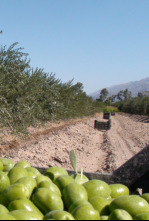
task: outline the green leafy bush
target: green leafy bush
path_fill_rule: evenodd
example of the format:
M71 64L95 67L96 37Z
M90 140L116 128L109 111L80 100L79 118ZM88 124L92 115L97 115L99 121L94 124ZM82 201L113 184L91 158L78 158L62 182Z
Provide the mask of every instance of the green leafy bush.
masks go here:
M110 112L108 113L115 112L119 112L119 109L116 107L110 106L106 106L108 107L104 108L104 112Z
M82 83L75 84L71 81L64 83L53 74L45 73L43 69L37 68L34 70L30 65L30 61L28 58L28 54L23 53L23 48L17 48L18 42L8 48L1 46L0 53L0 122L0 127L9 127L12 131L19 132L26 132L27 127L36 125L39 123L44 123L48 121L57 120L62 120L79 117L94 115L94 114L103 110L103 104L98 102L94 102L92 98L87 96L83 89Z
M132 98L132 99L127 101L117 102L116 106L118 107L120 111L128 113L134 114L149 115L149 97L147 96L143 96L145 97L140 97Z

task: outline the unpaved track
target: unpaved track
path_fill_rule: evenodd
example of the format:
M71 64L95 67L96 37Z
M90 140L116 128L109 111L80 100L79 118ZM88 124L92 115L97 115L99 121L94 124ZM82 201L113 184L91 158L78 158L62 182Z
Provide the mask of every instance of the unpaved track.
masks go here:
M70 163L69 156L70 150L76 150L78 158L78 170L82 168L87 172L110 172L119 167L142 149L149 144L149 123L145 123L136 121L134 115L132 118L131 116L118 114L114 117L112 117L112 128L108 131L99 131L94 129L94 120L102 120L102 114L88 119L81 119L74 122L61 122L57 125L49 123L43 128L29 128L30 136L25 140L18 140L16 139L10 141L5 134L4 139L0 144L1 149L0 153L0 157L6 157L12 159L15 163L22 159L29 161L33 166L40 167L47 167L48 165L57 166L61 166L68 169L72 169ZM9 142L12 145L8 145Z
M128 141L128 137L126 138L123 133L124 129L121 125L119 119L115 117L115 118L112 119L113 123L112 124L112 129L108 132L108 136L110 145L110 150L111 148L112 152L115 156L115 164L116 168L117 168L124 163L133 156L136 152L131 150L130 147L132 145L132 141L130 138Z
M113 156L114 161L111 170L114 168L115 169L119 167L132 157L141 150L147 145L149 144L149 124L140 122L136 122L134 116L132 119L131 116L117 114L116 117L112 117L112 129L106 133L106 137L108 145L108 147L111 151Z

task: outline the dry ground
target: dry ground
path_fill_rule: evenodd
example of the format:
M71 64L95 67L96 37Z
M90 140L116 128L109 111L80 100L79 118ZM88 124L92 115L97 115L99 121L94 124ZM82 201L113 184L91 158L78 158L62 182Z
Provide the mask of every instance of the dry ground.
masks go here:
M110 131L106 132L104 136L106 141L106 146L105 144L106 149L108 149L110 153L111 160L107 159L109 161L107 165L105 166L105 170L107 167L107 170L111 171L119 167L149 144L149 123L147 123L141 122L137 120L137 115L135 118L135 114L133 117L129 115L123 114L124 115L117 114L117 116L112 118L112 128Z
M94 129L94 120L102 120L102 115L98 115L94 117L87 119L86 118L67 122L61 122L58 124L49 123L45 126L40 128L29 128L30 135L27 139L23 140L15 138L6 133L1 138L0 153L1 157L11 158L15 162L23 159L29 161L33 166L46 167L49 165L63 166L65 168L70 169L71 167L69 157L69 152L74 149L76 150L78 158L78 169L84 168L83 169L88 172L111 172L120 166L124 163L148 144L149 144L149 123L139 122L137 116L136 117L128 115L122 115L118 114L114 117L112 117L112 127L110 131L98 131Z

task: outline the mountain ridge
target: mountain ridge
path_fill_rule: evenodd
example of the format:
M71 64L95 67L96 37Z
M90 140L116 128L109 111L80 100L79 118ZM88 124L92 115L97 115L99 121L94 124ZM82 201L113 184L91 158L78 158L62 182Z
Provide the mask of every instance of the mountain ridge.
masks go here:
M135 97L140 92L142 93L146 91L149 91L149 77L136 81L133 81L116 85L109 87L107 87L107 89L109 92L109 96L114 95L116 95L119 91L127 89L133 93L131 94ZM99 98L100 93L102 89L98 90L98 91L91 94L89 95L95 99Z

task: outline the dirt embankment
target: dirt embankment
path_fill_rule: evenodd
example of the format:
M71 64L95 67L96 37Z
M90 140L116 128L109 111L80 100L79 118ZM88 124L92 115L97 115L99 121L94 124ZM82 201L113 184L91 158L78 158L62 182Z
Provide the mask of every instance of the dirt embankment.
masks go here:
M69 152L74 149L76 150L78 158L78 169L84 168L83 169L88 172L111 172L120 166L124 163L148 144L149 144L149 137L148 135L149 127L148 123L139 122L130 116L117 114L115 117L112 117L112 127L110 131L98 131L94 129L94 120L102 120L102 115L98 115L95 117L66 122L61 122L58 124L48 123L45 127L37 128L29 128L30 136L26 140L16 139L5 134L1 143L0 149L1 157L11 158L15 162L23 159L29 161L33 166L46 167L50 165L62 166L68 169L71 169L69 157Z
M87 119L83 119L67 122L61 122L58 124L54 124L50 123L43 128L37 130L32 128L29 130L31 134L28 140L20 142L17 148L10 148L8 146L5 152L4 147L1 156L2 157L11 158L15 163L21 159L29 161L33 166L46 167L50 165L62 166L68 169L72 169L70 164L69 155L70 151L74 149L77 153L78 161L78 168L80 169L82 168L86 171L92 171L96 172L101 168L105 158L106 154L102 151L101 146L103 142L103 132L98 131L94 129L94 120L96 119L98 120L102 118L100 114L95 117Z

